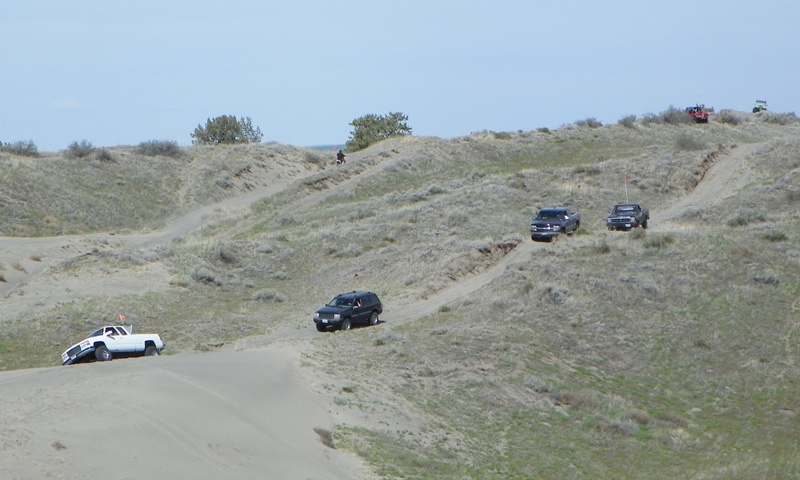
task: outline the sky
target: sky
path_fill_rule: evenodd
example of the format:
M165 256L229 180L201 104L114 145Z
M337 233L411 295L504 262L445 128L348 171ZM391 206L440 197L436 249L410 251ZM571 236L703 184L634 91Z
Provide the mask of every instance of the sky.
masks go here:
M134 145L153 140L167 140L190 146L195 127L223 114L249 118L263 133L262 141L304 146L344 144L352 133L351 121L367 114L405 113L414 135L452 138L486 130L500 132L554 129L590 117L609 125L628 115L642 115L701 103L717 109L751 110L756 99L765 99L773 112L800 112L800 43L797 31L800 3L794 0L672 0L668 2L637 0L409 0L280 0L139 0L122 2L103 0L0 0L0 142L33 141L40 151L60 151L83 139L98 147Z

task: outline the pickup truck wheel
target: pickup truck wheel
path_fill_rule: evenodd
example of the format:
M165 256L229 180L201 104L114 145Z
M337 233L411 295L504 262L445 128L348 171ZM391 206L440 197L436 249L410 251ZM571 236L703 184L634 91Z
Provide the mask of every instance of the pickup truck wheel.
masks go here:
M352 326L351 319L347 318L348 319L344 319L342 323L340 328L342 331L346 331L350 330Z
M147 356L158 356L160 355L158 351L155 346L151 345L145 348L144 355Z
M112 355L110 351L105 346L101 345L95 349L95 356L98 361L108 361L112 360Z
M378 313L373 311L369 319L369 324L373 326L378 324Z
M648 227L648 219L645 219L642 224L641 226L643 229L647 229Z

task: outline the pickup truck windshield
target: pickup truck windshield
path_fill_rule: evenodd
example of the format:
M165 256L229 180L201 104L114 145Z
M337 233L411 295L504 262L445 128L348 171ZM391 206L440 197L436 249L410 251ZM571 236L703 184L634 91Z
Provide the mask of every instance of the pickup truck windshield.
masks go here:
M537 217L538 220L557 220L561 219L565 217L566 216L562 214L557 212L541 212Z
M613 213L618 214L627 214L634 213L636 209L633 207L618 207L614 209Z

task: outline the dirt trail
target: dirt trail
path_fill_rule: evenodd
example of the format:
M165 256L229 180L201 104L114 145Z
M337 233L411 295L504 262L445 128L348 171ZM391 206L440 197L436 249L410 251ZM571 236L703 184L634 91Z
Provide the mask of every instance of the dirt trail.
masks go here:
M721 156L709 170L691 193L664 209L651 212L651 220L656 230L668 230L671 226L671 222L678 218L688 208L700 208L707 207L734 194L748 183L748 172L747 159L767 147L761 143L738 146L726 155ZM428 298L411 304L404 304L400 315L391 316L392 324L401 323L435 313L442 306L475 292L501 275L509 268L526 261L533 252L541 248L549 248L548 244L536 243L526 239L491 268L479 274L466 278Z
M271 184L208 206L202 207L175 219L162 230L130 235L99 234L42 238L18 238L0 237L0 265L4 265L6 282L0 282L0 321L12 319L34 307L44 309L85 296L142 291L160 286L166 287L168 276L159 266L149 266L137 272L84 272L72 275L68 282L47 273L54 265L97 251L135 249L154 249L167 244L175 238L186 238L203 227L221 218L228 219L246 215L252 203L289 189L298 178L294 176L282 175ZM718 158L691 193L664 209L651 211L651 226L656 231L672 228L671 224L687 209L701 208L722 200L742 188L748 181L747 159L767 147L763 144L746 144L734 148ZM427 299L404 309L402 321L432 313L445 304L477 290L512 264L525 260L526 255L542 245L524 241L496 265L477 275L467 278ZM396 162L414 155L417 151L404 151L401 155L365 168L362 172L328 189L299 198L284 209L310 208L332 195L339 193L372 176L378 175ZM351 163L359 159L355 154Z
M718 158L692 192L662 210L656 210L651 213L652 231L668 231L686 209L708 207L736 193L749 182L749 168L746 160L767 148L764 143L740 145ZM501 259L498 263L478 274L467 277L427 298L410 303L404 302L402 308L392 309L391 299L386 302L384 320L393 325L399 325L435 313L443 306L477 291L501 275L508 269L528 259L530 255L538 249L552 247L545 243L536 243L525 238L520 244ZM250 348L278 341L309 339L317 337L316 333L309 329L301 331L287 329L264 337L246 339L236 345L240 348ZM329 195L336 195L337 189L346 188L364 177L355 177L339 185L331 191L300 200L304 207L309 208ZM380 169L371 170L368 175L378 174L385 165ZM403 312L398 314L391 312Z
M0 372L0 402L5 406L0 421L0 469L10 478L66 478L72 471L103 470L112 456L116 473L126 478L153 471L172 476L259 478L358 479L375 478L357 457L323 446L324 434L346 419L329 395L319 394L330 380L311 368L301 368L303 355L323 346L311 339L331 339L306 326L285 326L267 336L244 339L227 351L119 361L89 365ZM166 272L142 270L132 277L131 272L88 271L69 278L54 279L48 270L60 262L97 250L154 248L178 237L187 237L218 216L232 217L246 212L250 203L288 188L295 179L286 177L282 182L185 214L160 231L127 236L99 235L37 239L0 238L0 258L8 283L0 283L0 314L4 320L34 308L44 308L85 295L97 295L104 288L143 292L169 277ZM665 209L652 212L654 228L667 230L686 208L703 208L730 195L747 184L747 160L764 146L744 145L719 158L693 192ZM403 304L403 310L386 303L385 329L437 312L442 306L480 290L516 264L527 261L536 249L558 247L525 239L494 265L424 299ZM383 161L327 191L298 199L291 207L310 205L387 166Z
M166 287L167 275L159 266L149 266L137 273L125 272L97 272L87 271L71 274L68 282L63 278L56 278L49 274L52 268L62 263L97 251L152 250L167 244L177 238L185 240L191 239L191 235L206 226L222 219L228 220L246 215L253 203L280 193L291 187L305 172L296 173L287 169L281 174L274 175L269 186L257 188L214 204L201 207L175 218L160 230L127 235L107 233L39 238L0 237L0 262L6 282L0 282L0 321L10 320L36 306L41 310L86 296L111 295L145 291L162 286Z
M651 223L655 229L670 229L670 223L677 219L688 209L697 209L706 208L723 200L733 195L743 188L750 180L747 159L752 156L757 155L768 147L762 143L740 145L732 149L729 153L718 158L692 192L662 210L651 210Z

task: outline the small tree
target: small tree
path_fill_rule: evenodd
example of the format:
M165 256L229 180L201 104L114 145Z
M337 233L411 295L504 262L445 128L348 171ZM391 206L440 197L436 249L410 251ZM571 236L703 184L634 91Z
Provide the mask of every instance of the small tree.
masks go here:
M250 117L243 117L239 120L234 116L223 115L212 119L207 119L205 127L199 125L191 135L193 144L225 144L256 143L260 142L263 135L258 127L253 128Z
M373 144L393 136L411 135L411 128L407 124L408 117L401 113L390 113L384 116L372 114L366 115L355 119L350 125L354 127L350 137L345 146L348 151L357 151L368 147Z

